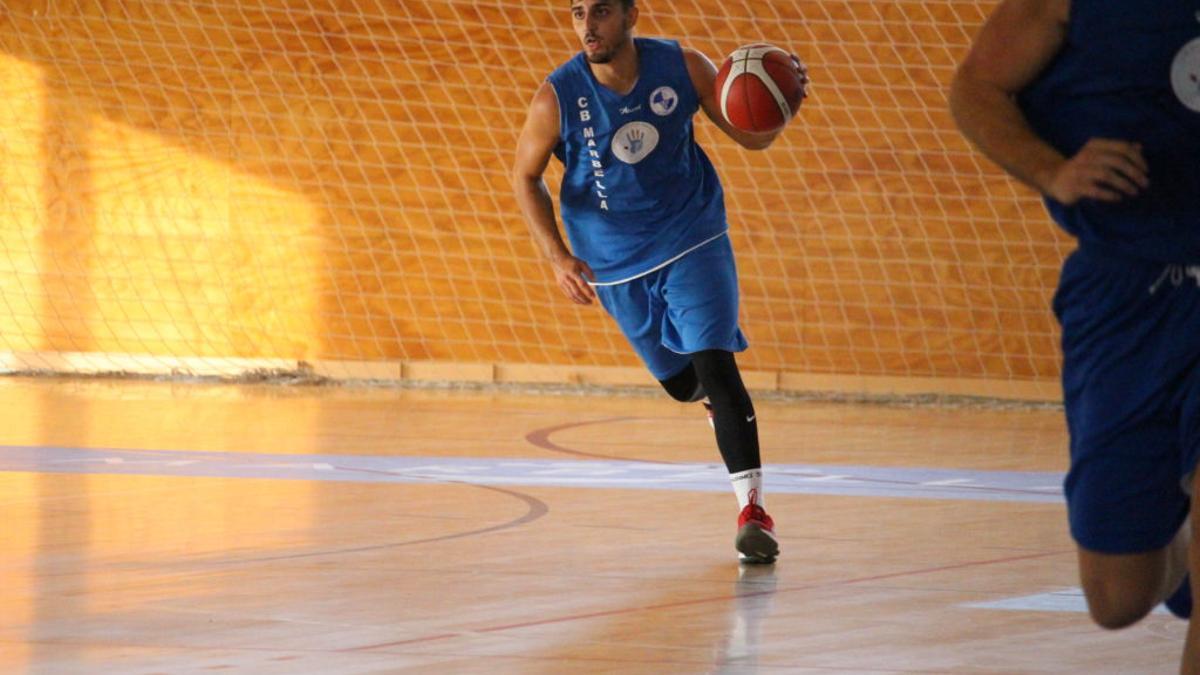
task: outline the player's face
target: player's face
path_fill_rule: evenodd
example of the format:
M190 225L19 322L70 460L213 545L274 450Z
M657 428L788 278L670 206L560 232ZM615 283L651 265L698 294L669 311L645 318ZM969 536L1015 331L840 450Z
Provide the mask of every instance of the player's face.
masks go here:
M626 12L620 0L572 0L571 9L574 28L582 43L586 58L592 63L602 64L610 62L619 51L628 47L631 33L637 14L636 6Z

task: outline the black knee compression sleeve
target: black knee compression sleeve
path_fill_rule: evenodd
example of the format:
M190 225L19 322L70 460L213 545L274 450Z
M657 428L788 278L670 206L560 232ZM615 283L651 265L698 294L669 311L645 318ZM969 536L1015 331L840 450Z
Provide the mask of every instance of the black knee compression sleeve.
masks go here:
M752 469L761 468L756 416L751 399L743 383L733 354L727 351L709 350L693 354L692 362L697 376L713 407L713 420L719 449L730 474Z
M660 384L673 399L682 402L695 402L705 398L705 392L698 379L695 368L690 362L682 371L664 380L660 380Z

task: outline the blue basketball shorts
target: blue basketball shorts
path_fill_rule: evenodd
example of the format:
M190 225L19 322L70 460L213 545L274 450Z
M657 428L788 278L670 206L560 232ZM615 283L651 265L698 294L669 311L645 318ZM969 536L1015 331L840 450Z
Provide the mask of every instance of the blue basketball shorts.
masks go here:
M661 381L679 373L690 363L692 353L713 349L740 352L749 346L738 325L739 295L735 259L728 235L709 242L661 268L620 284L595 286L595 290L602 304L655 378Z
M1070 440L1070 468L1064 484L1072 536L1084 549L1109 554L1139 553L1160 549L1172 540L1189 511L1189 482L1200 452L1200 266L1169 265L1112 258L1092 251L1078 250L1065 261L1053 306L1062 329L1064 403Z

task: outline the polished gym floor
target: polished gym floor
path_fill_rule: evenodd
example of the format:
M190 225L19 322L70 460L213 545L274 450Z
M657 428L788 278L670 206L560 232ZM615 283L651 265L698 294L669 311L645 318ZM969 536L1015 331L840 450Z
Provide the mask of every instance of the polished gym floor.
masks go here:
M0 380L0 579L0 672L74 674L327 673L1172 673L1177 667L1185 625L1160 612L1124 632L1105 632L1089 623L1079 591L1060 490L1066 439L1060 411L760 400L757 406L767 472L767 508L776 520L783 554L773 567L739 567L732 546L737 508L701 409L652 396L530 395L510 392L15 378Z

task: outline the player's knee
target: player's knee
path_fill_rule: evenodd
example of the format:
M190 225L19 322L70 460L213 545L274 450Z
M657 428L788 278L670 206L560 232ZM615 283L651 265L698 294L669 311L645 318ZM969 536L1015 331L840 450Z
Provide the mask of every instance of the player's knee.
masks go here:
M703 387L697 382L689 387L667 387L664 382L664 389L674 400L687 403L697 402L707 397Z
M731 352L720 350L708 350L695 353L692 360L698 378L714 405L739 410L746 414L752 414L753 406L750 398L743 384L735 358Z
M700 382L693 366L689 364L683 371L665 380L660 380L660 384L664 389L674 400L682 402L696 402L706 397L704 386Z
M699 374L719 375L731 370L736 371L736 358L732 352L713 349L700 351L692 354L692 362Z
M720 350L707 350L692 354L692 363L697 377L702 384L708 390L710 395L721 395L742 388L740 374L733 354L729 352Z
M1089 613L1094 623L1103 628L1110 630L1119 630L1134 625L1149 614L1150 609L1139 606L1129 605L1097 605L1089 601Z
M1090 616L1097 625L1106 629L1115 630L1133 625L1149 614L1158 602L1152 590L1140 588L1135 585L1120 583L1116 580L1084 580L1084 591Z

